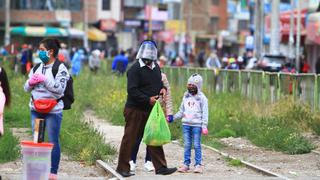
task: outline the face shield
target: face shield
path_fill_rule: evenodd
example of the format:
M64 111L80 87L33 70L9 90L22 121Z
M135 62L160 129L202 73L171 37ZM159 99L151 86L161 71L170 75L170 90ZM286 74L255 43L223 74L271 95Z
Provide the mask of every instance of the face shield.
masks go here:
M150 41L146 41L144 42L143 42L139 49L138 53L137 54L136 59L146 59L154 61L158 60L157 59L157 49L154 43Z

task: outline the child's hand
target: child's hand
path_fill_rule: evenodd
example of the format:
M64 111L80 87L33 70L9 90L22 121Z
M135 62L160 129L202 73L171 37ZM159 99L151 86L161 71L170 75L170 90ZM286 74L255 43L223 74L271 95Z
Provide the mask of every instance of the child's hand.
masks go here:
M206 128L202 128L202 134L204 135L208 135L208 129Z
M168 115L166 118L166 119L168 123L172 123L173 121L173 115Z

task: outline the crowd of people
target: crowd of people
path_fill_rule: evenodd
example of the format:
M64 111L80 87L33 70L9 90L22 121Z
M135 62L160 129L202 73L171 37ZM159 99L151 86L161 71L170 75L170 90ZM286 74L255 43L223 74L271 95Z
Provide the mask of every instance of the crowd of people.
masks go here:
M189 77L178 112L173 112L170 87L167 77L161 70L165 65L177 67L190 65L180 56L169 58L158 52L157 44L151 40L143 40L139 47L137 53L122 50L113 58L111 70L118 75L127 75L127 98L124 110L125 125L119 153L117 172L125 178L135 174L137 155L148 118L155 103L160 102L168 123L181 119L184 144L184 157L182 165L178 168L168 168L163 147L147 145L144 167L146 171L152 171L160 175L168 175L177 171L183 173L191 172L202 173L203 169L201 145L201 135L208 135L208 100L202 90L203 80L201 74L194 74ZM31 98L29 104L31 116L31 126L34 131L35 119L40 118L45 119L45 125L48 132L48 141L54 145L51 156L51 162L50 179L57 179L60 160L60 144L59 139L60 129L63 118L63 110L69 108L72 103L64 101L70 80L80 74L84 62L88 60L88 65L93 74L99 71L103 53L97 49L90 51L80 48L68 52L66 44L60 42L56 39L49 38L42 40L34 53L32 45L24 44L18 56L22 74L29 74L24 86L24 90L30 93ZM241 56L225 54L221 59L215 51L207 55L204 51L200 51L197 57L198 66L216 70L221 69L253 69L258 61L250 51ZM4 105L9 105L10 99L9 83L4 69L0 67L0 113L4 110ZM282 72L296 73L294 68L291 64L287 64L283 67ZM303 72L308 72L310 68L304 60L301 67ZM191 163L191 148L195 151L195 161L192 169ZM4 133L3 128L2 113L0 119L0 136ZM38 104L45 104L45 108L41 108Z
M194 50L186 56L170 53L169 54L164 51L159 51L158 58L164 59L166 62L166 66L177 67L199 67L213 69L217 73L219 69L244 70L262 70L264 65L262 59L258 60L252 50L247 51L241 55L217 52L216 50L207 51L203 50L199 50L196 54ZM100 62L104 59L112 60L112 71L119 75L123 75L126 72L128 65L133 64L136 59L137 51L134 51L134 48L130 48L126 50L120 49L111 53L106 54L104 50L83 48L81 47L67 47L66 43L61 43L57 58L66 65L67 69L71 69L70 74L73 76L77 76L80 74L83 64L88 64L92 72L97 72L100 68ZM31 44L23 44L17 54L14 61L16 73L19 68L22 74L27 74L34 65L41 62L40 58L38 56L38 50ZM300 70L297 70L293 60L286 59L282 65L278 70L282 72L298 73L310 73L312 67L308 63L305 57L301 56ZM9 55L5 48L1 48L1 55ZM320 73L320 63L316 63L316 72Z
M175 167L169 169L162 146L152 146L147 144L145 168L148 171L153 171L159 175L168 175L177 171L184 173L191 171L191 151L193 143L195 151L194 173L203 173L201 145L201 134L205 135L208 134L208 101L201 89L203 81L201 75L197 74L193 74L188 80L186 92L184 94L181 105L177 113L173 113L170 86L165 74L161 72L161 68L168 63L168 59L163 55L158 57L157 44L151 40L145 40L141 44L135 57L127 71L127 67L130 61L125 51L121 51L113 60L112 70L121 75L127 72L127 99L124 110L124 116L126 124L124 128L124 135L122 139L119 154L118 165L116 171L124 177L128 177L135 174L135 163L145 126L154 104L158 101L163 109L168 124L178 119L182 119L184 144L185 147L183 165L178 168ZM21 61L21 74L28 74L27 79L24 85L24 90L30 94L30 99L29 103L31 118L31 125L32 131L34 134L36 119L44 119L45 123L45 129L48 133L48 141L54 145L51 154L51 166L49 179L54 180L58 178L58 173L61 153L60 148L60 130L63 119L63 110L70 109L73 101L73 93L70 101L69 97L70 81L72 87L72 77L76 77L80 74L83 62L86 57L85 49L78 49L71 54L66 49L66 44L60 43L58 39L49 38L41 41L37 48L35 60L33 57L33 47L28 45L24 45L20 55ZM0 67L0 111L3 112L4 106L10 104L10 97L9 82L4 69ZM93 50L88 57L88 63L91 71L95 73L99 70L101 58L101 52L98 50ZM2 117L1 113L0 120L0 137L4 134ZM183 59L175 59L176 64L182 63Z

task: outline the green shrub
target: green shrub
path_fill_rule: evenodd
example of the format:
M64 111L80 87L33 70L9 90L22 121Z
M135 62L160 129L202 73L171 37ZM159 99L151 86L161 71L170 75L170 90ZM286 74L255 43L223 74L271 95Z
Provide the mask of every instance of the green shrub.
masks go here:
M214 148L218 149L219 150L225 147L225 145L220 142L220 141L209 134L210 135L204 136L202 136L202 143Z
M7 162L12 161L18 158L20 154L20 147L18 139L15 137L13 135L11 131L7 129L5 129L5 131L4 135L0 137L0 163L4 163Z
M315 114L313 119L312 120L311 124L309 125L314 132L318 135L320 135L320 114L319 112Z
M248 138L255 144L259 146L265 147L273 150L280 151L290 154L296 154L309 153L314 147L309 141L302 137L302 135L295 129L289 126L282 120L274 118L262 118L252 122L250 124L251 129L248 129Z
M245 165L240 161L242 160L237 159L233 159L229 157L224 157L224 160L227 161L229 166L233 166L238 167Z
M227 163L231 166L240 167L238 166L243 166L242 162L240 161L242 160L237 159L233 159L231 160Z
M314 111L313 113L311 107L305 104L304 104L297 100L294 100L293 97L289 96L290 97L284 97L280 100L270 106L270 116L279 119L288 125L292 127L299 127L300 130L303 131L309 130L309 127L313 125L312 124L314 117Z
M224 129L215 134L215 137L220 138L237 137L236 136L236 132L230 129Z

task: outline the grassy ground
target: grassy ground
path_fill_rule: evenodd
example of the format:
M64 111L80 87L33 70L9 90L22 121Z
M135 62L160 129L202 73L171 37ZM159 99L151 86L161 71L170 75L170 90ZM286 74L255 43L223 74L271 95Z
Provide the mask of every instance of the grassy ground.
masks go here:
M315 123L320 122L317 114L310 111L309 107L294 101L289 97L285 98L277 103L270 105L263 105L254 103L243 98L238 93L230 94L209 94L204 91L209 100L209 135L203 138L204 143L217 148L223 147L216 139L233 136L234 137L246 137L255 144L266 148L291 154L308 153L315 147L308 141L302 137L301 133L307 131L316 131ZM124 125L123 110L126 97L126 78L111 75L106 71L94 77L88 77L88 86L95 88L88 90L87 95L89 97L86 101L87 105L96 111L100 117L110 120L113 124L120 125ZM175 113L177 111L182 99L185 88L172 85L172 94ZM182 133L181 124L179 120L170 125L173 140L181 138Z

